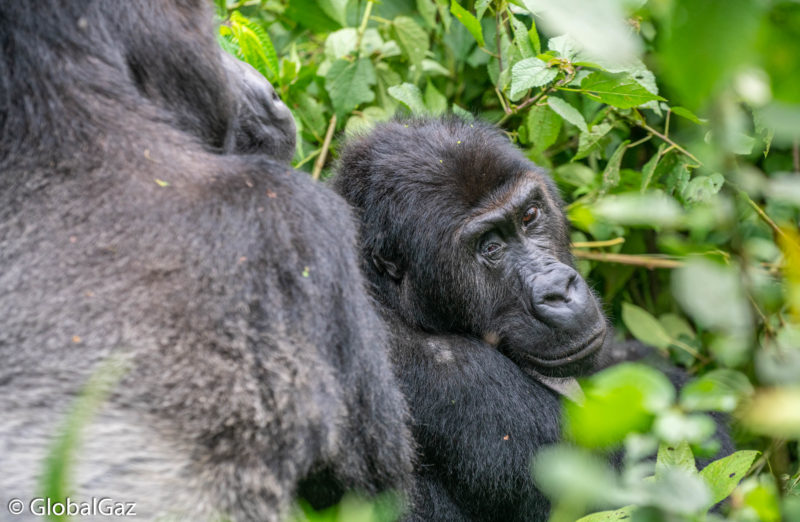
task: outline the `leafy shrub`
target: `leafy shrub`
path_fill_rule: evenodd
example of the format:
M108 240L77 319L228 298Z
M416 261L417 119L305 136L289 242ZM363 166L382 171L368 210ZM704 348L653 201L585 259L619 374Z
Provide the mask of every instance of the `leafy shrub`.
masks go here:
M800 4L787 0L498 0L381 0L295 0L217 1L222 46L257 67L276 87L299 123L295 166L324 179L342 137L398 113L476 115L499 125L535 162L549 168L567 200L575 256L584 275L594 283L619 331L655 347L696 377L678 393L660 374L634 364L613 368L585 382L585 405L567 404L566 436L582 448L561 446L536 458L559 465L536 465L537 478L554 501L553 520L573 520L596 508L618 508L584 520L720 519L720 514L705 515L709 507L727 496L732 500L721 511L732 520L800 520L800 474L797 457L800 434L800 145ZM697 472L692 454L709 454L712 426L707 411L730 412L736 420L740 451ZM595 454L624 447L625 466L614 473Z

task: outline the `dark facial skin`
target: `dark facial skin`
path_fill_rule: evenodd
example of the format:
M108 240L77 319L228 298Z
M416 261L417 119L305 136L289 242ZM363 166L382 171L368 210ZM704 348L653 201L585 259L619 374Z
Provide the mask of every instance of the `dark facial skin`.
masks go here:
M497 336L500 350L523 366L531 365L542 374L565 375L584 373L603 343L606 330L606 323L597 301L582 278L571 265L571 256L560 231L564 216L541 174L531 171L520 174L510 188L495 195L491 204L476 209L476 213L467 220L459 234L459 242L473 253L481 286L495 287L499 290L485 337L492 338L491 331Z

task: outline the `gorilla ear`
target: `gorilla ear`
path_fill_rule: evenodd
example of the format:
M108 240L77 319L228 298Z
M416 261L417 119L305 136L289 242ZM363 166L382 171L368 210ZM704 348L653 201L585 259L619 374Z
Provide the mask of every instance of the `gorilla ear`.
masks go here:
M393 280L398 281L402 278L402 272L396 263L393 262L386 259L377 252L377 250L373 250L372 255L372 261L377 271L381 274L387 273Z

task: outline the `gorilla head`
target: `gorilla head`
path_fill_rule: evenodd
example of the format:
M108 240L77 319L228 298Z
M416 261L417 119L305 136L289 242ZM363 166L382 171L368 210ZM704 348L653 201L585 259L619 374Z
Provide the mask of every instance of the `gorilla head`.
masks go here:
M552 180L508 142L501 132L485 124L451 119L398 121L381 125L366 137L352 140L342 155L335 187L361 213L364 267L380 300L412 327L435 333L460 333L487 339L520 365L550 375L580 374L592 365L605 337L606 325L600 305L581 276L574 269L569 247L568 226L561 200Z

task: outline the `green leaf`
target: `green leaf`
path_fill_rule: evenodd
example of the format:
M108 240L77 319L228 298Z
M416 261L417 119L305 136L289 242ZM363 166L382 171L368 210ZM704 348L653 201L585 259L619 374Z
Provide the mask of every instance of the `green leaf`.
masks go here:
M509 19L514 35L514 43L523 59L534 57L535 55L532 45L528 35L528 30L523 22L520 21L509 12Z
M594 150L599 147L600 141L612 128L611 124L607 123L603 123L596 125L588 132L584 132L580 133L578 151L571 161L575 161L583 158L587 156Z
M620 181L620 168L621 162L630 142L629 140L624 140L617 148L608 161L602 175L602 182L601 193L604 193L608 190L618 185Z
M705 259L690 259L685 266L678 269L673 273L672 284L675 297L689 315L703 327L715 329L734 334L744 334L750 330L750 312L748 302L742 287L741 277L737 270L730 266L718 264Z
M661 152L665 149L663 144L659 146L658 152L649 159L642 168L642 182L640 192L645 193L650 183L662 156Z
M599 512L588 515L577 520L577 522L608 522L629 521L632 519L632 515L637 506L633 505L629 505L616 510Z
M692 474L697 473L694 456L689 443L685 441L681 441L680 443L674 444L663 442L659 445L655 469L655 476L658 478L664 475L668 468L676 468L685 470Z
M564 404L565 418L565 431L572 440L585 447L607 448L618 444L631 431L646 432L649 428L655 413L661 412L672 404L675 393L673 386L665 376L657 370L643 365L631 363L621 363L598 373L582 384L586 399L582 405L569 401Z
M650 92L632 77L626 74L612 74L601 71L597 71L584 78L581 82L581 88L590 97L607 104L620 108L632 108L654 100L664 100L664 98Z
M558 68L549 68L545 62L537 58L526 58L514 64L511 73L511 88L510 99L513 101L517 100L526 91L531 88L545 85L553 81L558 74Z
M474 8L476 12L476 17L479 21L483 17L484 13L491 3L492 0L476 0Z
M450 10L451 14L457 18L462 23L477 42L480 47L485 47L485 43L481 25L477 18L458 4L455 0L452 0Z
M665 349L672 343L672 339L655 317L654 317L645 310L630 303L622 302L622 318L625 325L634 337L644 343L661 349Z
M571 123L577 127L582 131L587 133L589 132L588 127L584 118L579 111L567 102L560 98L555 96L549 96L547 99L548 104L552 110L558 114L565 120Z
M454 103L452 106L452 110L453 114L465 120L470 121L474 121L474 115L467 110L459 106Z
M421 90L415 85L407 82L394 86L388 88L388 93L394 98L399 101L409 109L412 114L418 115L426 113L426 108L423 100Z
M237 11L231 14L230 26L236 38L245 61L250 64L270 80L274 80L279 72L279 65L276 51L268 34L258 22L247 18Z
M395 18L392 24L394 34L398 44L408 58L412 65L420 64L425 57L429 47L428 33L418 25L412 18L404 16L400 16Z
M699 473L710 487L712 499L708 507L723 500L729 496L744 477L746 473L750 468L760 452L751 450L741 450L709 464Z
M681 389L680 396L681 405L687 410L720 411L731 412L736 408L742 398L752 394L754 390L747 377L742 373L728 369L716 369L688 383Z
M709 121L705 119L701 119L697 116L691 111L683 107L676 106L670 108L671 112L677 115L687 119L695 123L700 124L704 124Z
M436 18L437 8L433 0L416 0L416 4L417 10L427 26L432 29L436 29Z
M640 225L659 226L674 226L680 223L682 216L682 209L675 200L667 196L655 193L648 193L641 195L629 193L605 197L596 203L592 210L593 214L611 223L632 226Z
M714 173L708 176L698 176L692 179L681 192L681 196L685 202L692 203L697 203L708 202L718 193L725 181L723 176L718 173Z
M686 441L694 444L701 444L707 441L714 433L716 426L712 418L704 414L684 414L678 410L669 410L658 417L654 423L653 430L662 440L676 444L682 441Z
M320 9L331 18L337 22L342 26L347 26L347 8L348 0L317 0L317 4Z
M371 88L376 82L375 72L371 61L365 57L351 62L343 59L336 60L328 71L325 80L325 86L337 115L341 116L345 115L362 103L374 101L374 93Z
M562 123L562 118L547 106L534 106L528 113L526 120L528 138L534 149L542 151L554 144L559 135Z
M438 91L430 80L428 80L424 96L424 103L430 114L437 115L444 114L447 110L448 105L446 97Z
M321 34L328 33L337 29L341 28L341 24L336 21L325 13L319 6L315 0L290 0L287 8L285 12L286 17L316 34Z

